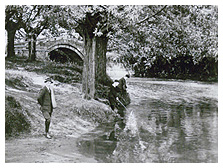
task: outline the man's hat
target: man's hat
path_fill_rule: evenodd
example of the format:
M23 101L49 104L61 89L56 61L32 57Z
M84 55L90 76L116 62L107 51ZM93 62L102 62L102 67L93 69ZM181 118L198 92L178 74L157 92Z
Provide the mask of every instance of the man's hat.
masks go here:
M128 78L130 78L130 75L128 74L124 75Z
M114 82L112 85L115 87L118 86L119 82L115 81Z
M52 79L50 78L46 78L45 81L46 84L48 82L53 83Z

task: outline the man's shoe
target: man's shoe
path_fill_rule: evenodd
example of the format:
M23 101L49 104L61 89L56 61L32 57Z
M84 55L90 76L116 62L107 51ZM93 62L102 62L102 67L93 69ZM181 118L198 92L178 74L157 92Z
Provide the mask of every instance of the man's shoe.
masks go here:
M47 132L46 137L46 138L51 139L52 138Z

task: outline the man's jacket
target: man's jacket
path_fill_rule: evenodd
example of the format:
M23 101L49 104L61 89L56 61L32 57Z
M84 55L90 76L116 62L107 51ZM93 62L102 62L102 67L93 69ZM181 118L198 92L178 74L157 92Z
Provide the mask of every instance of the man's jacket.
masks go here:
M44 85L43 90L42 88L37 99L39 104L41 105L43 111L44 110L52 111L53 108L52 107L51 94L49 89L45 86Z
M127 88L126 83L126 79L125 81L124 77L120 79L119 82L118 86L117 86L120 90L121 92L125 92Z

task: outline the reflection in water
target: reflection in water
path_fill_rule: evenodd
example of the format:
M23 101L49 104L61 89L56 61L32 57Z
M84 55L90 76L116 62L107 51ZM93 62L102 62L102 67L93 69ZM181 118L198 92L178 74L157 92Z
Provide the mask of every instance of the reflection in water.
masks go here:
M111 162L109 158L109 157L113 152L115 150L116 146L117 143L115 139L111 140L109 140L110 133L112 132L114 127L114 123L108 123L104 125L101 125L90 133L83 135L80 139L78 143L79 148L80 146L80 151L89 156L93 156L99 162Z
M83 151L93 156L100 162L125 162L129 163L146 162L156 162L160 163L169 162L187 163L196 162L218 162L218 117L217 94L217 86L213 84L193 83L195 82L152 81L147 79L137 80L131 79L133 80L129 83L132 102L127 111L128 120L126 126L128 122L132 124L129 128L124 130L118 137L118 141L109 141L105 135L106 129L112 130L112 127L105 126L100 127L101 132L94 132L94 136L88 134L85 139L81 139ZM135 134L133 130L138 131Z

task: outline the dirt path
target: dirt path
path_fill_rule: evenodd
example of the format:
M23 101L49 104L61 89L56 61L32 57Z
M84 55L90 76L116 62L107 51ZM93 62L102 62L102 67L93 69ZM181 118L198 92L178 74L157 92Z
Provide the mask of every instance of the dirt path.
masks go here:
M54 137L51 139L47 139L43 136L36 136L34 137L29 137L22 139L18 139L10 140L6 141L5 146L6 144L5 157L5 162L8 163L12 162L15 163L83 163L81 162L89 163L93 163L98 162L93 158L89 158L83 155L78 151L77 142L77 138L67 137Z

